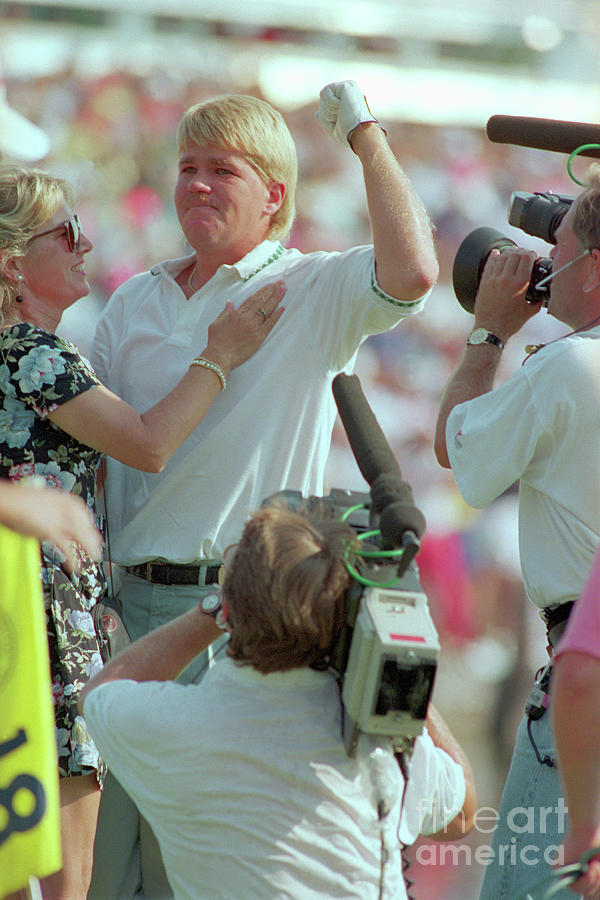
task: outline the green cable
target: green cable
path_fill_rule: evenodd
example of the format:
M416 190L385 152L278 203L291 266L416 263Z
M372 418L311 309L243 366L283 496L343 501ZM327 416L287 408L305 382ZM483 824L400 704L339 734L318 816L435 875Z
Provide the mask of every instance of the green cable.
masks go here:
M572 172L572 162L574 158L585 150L592 149L600 149L600 144L594 143L590 143L579 146L570 155L567 162L567 171L572 180L580 186L587 187L586 183L579 180Z
M367 507L363 504L358 504L348 508L341 516L341 521L344 521L354 512L361 509L365 509Z
M364 586L386 588L391 587L398 584L401 580L400 576L396 576L391 580L384 582L368 579L361 575L349 560L350 547L347 546L345 552L345 565L352 578ZM390 550L376 550L372 551L357 549L353 549L353 554L366 558L395 558L403 556L404 550L399 548ZM373 529L362 533L358 535L358 541L366 540L376 536L381 537L381 532L377 529ZM341 517L342 522L355 511L366 508L364 504L359 504L347 509Z
M356 554L362 557L369 558L380 558L401 557L405 552L403 548L395 548L397 549L383 550L378 549L372 551L359 549L355 550ZM358 541L365 540L371 537L381 537L381 531L377 529L361 533L358 537Z
M387 588L398 584L401 580L399 576L393 578L392 580L384 582L371 580L363 577L353 565L346 558L345 563L347 569L353 578L362 585L372 587Z

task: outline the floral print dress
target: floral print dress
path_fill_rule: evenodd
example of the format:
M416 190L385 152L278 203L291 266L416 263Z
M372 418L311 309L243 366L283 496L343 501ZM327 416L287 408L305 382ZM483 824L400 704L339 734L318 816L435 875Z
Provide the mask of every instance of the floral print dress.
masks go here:
M95 505L96 475L102 454L78 441L52 423L47 416L62 404L100 383L90 366L73 345L53 334L27 323L20 323L0 332L0 476L15 481L35 475L44 478L48 486L78 495L93 510ZM77 710L77 697L82 685L103 666L91 612L95 604L107 592L104 570L93 562L84 565L78 576L68 576L61 567L62 555L53 545L43 544L41 571L44 593L57 738L59 775L63 777L96 771L99 782L103 781L105 768Z

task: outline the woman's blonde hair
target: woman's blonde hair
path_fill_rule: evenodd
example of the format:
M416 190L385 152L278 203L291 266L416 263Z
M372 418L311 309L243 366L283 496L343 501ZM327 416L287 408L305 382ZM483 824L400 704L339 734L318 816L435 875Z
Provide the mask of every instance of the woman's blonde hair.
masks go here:
M345 563L346 554L356 541L355 532L349 525L323 515L301 511L294 512L280 504L260 509L248 521L223 584L223 598L227 605L231 636L226 652L240 664L250 665L263 673L324 664L344 621L346 591L350 583L350 576Z
M6 277L6 269L9 262L26 254L28 242L38 229L54 215L61 206L74 204L75 197L75 189L70 183L59 177L38 169L30 169L16 165L2 165L0 169L0 317L4 316L9 307L11 296L15 291L15 281Z
M286 188L285 195L281 208L272 216L268 237L272 240L285 238L289 232L295 215L295 194L297 179L297 153L291 134L281 114L265 101L248 95L228 94L201 102L189 108L182 117L176 133L178 151L180 154L194 146L213 144L229 148L241 153L258 174L267 187L274 183L283 183Z

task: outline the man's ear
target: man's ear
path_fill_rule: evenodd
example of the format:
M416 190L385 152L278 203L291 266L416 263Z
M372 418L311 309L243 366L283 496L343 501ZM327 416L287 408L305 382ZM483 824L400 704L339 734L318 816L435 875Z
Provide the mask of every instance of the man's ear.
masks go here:
M591 264L590 271L584 282L582 289L585 293L591 293L600 287L600 249L596 248L592 248L589 253Z
M265 213L272 216L280 209L284 201L286 193L286 185L283 183L272 183L268 190L268 194L265 206Z

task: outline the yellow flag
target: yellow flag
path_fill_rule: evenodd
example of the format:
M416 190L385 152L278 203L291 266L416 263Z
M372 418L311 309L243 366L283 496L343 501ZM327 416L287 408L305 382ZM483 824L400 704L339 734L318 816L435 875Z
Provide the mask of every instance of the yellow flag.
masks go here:
M20 536L0 525L0 897L27 886L30 876L41 878L61 869L60 817L54 716L51 695L48 649L40 576L40 547L34 539Z

